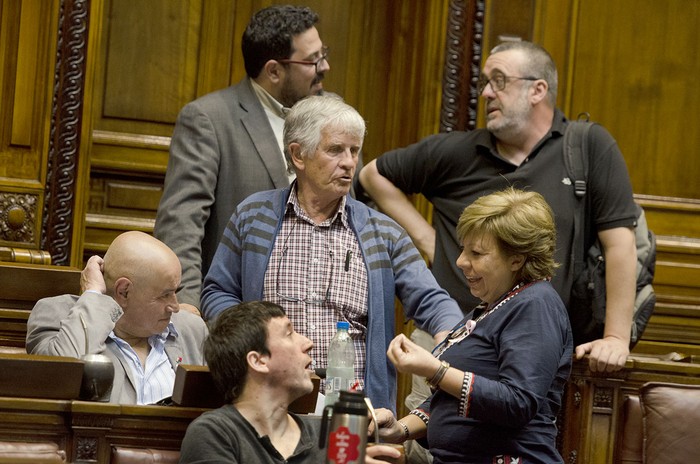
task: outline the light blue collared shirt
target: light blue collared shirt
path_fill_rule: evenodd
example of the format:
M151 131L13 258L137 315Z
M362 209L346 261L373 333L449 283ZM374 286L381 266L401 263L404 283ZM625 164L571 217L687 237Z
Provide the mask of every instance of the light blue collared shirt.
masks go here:
M132 370L133 376L136 383L135 387L137 395L137 404L142 405L153 404L172 395L175 378L175 372L165 352L165 342L169 334L177 338L178 334L171 321L161 334L155 334L148 338L148 343L151 348L147 357L144 369L137 354L129 344L111 332L109 336L117 345Z

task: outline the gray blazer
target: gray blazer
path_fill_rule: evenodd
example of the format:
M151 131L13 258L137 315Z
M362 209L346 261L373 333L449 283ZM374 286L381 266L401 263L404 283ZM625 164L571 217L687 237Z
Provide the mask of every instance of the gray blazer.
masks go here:
M236 85L204 96L186 105L179 114L171 141L169 159L163 193L158 210L154 234L174 251L180 259L182 267L182 289L178 294L179 302L199 306L201 285L224 229L236 206L251 194L259 191L287 187L289 183L284 162L276 139L264 110L253 90L250 80L246 78Z
M82 314L88 329L89 344L87 352L91 354L104 354L112 360L115 368L114 382L110 402L126 404L136 404L137 399L133 373L118 347L108 336L113 329L116 321L124 312L112 297L86 291L82 296L68 295L40 299L31 311L27 326L26 348L28 353L45 355L79 357L85 353L85 335L79 315ZM171 321L178 333L177 337L169 336L165 343L165 351L174 371L179 363L201 365L205 364L202 350L203 342L208 332L206 325L200 317L185 311L172 314Z

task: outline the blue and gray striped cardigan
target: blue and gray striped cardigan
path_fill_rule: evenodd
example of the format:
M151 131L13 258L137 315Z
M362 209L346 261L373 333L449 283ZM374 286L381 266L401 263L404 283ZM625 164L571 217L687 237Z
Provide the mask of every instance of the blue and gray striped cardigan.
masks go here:
M458 306L437 283L407 233L395 221L357 201L348 195L345 206L349 224L358 239L368 274L368 331L366 339L366 351L365 392L375 406L396 410L396 373L386 355L387 346L396 334L394 321L395 295L401 300L406 317L414 320L418 326L432 334L450 329L463 318ZM254 193L239 205L229 221L204 281L201 302L203 316L209 321L226 308L242 302L262 299L264 277L274 242L282 223L290 188Z

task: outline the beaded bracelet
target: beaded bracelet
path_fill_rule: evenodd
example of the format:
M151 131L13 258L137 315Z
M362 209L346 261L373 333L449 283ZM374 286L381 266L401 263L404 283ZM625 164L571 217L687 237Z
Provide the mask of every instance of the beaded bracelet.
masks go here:
M404 434L404 441L408 440L410 435L410 433L408 427L405 423L401 421L397 421L399 425L403 428Z
M433 376L432 376L430 380L426 380L431 389L435 390L439 388L439 383L441 382L450 366L450 364L443 360L440 365L440 366Z

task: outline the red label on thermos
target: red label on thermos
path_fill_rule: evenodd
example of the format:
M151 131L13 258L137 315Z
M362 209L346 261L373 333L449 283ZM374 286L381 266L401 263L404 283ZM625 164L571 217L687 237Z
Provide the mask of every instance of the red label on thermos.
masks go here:
M345 464L357 461L360 455L359 447L361 440L359 435L351 433L349 429L345 426L341 426L336 430L329 433L329 445L327 457L329 462L337 464Z

